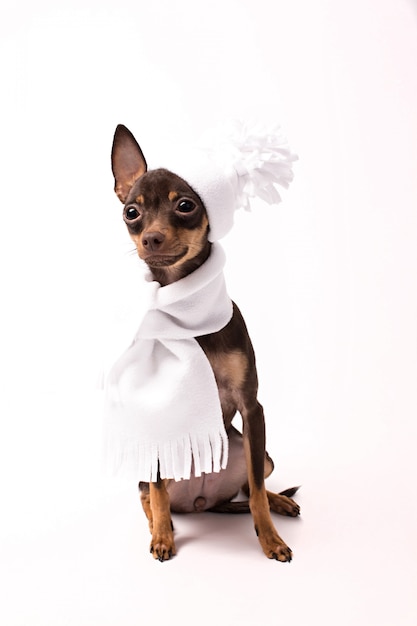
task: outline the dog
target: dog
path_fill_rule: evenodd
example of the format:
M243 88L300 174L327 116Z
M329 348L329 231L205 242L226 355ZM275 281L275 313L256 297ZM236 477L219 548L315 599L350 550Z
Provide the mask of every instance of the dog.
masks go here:
M274 465L265 448L265 425L263 409L257 398L258 382L254 351L244 320L237 306L233 302L233 314L229 323L221 331L195 338L205 354L212 368L220 397L224 423L229 441L229 458L227 467L219 472L179 481L158 478L155 482L139 484L141 502L148 521L152 537L150 551L154 558L162 562L169 559L176 554L171 512L209 511L223 513L236 513L251 512L256 533L264 553L268 558L290 563L293 553L276 531L271 516L271 512L294 517L300 516L300 507L292 498L298 486L277 494L266 490L265 479L272 473ZM123 218L138 255L147 265L155 281L165 286L183 278L201 266L209 257L212 245L208 237L210 226L208 215L203 202L187 181L167 169L149 170L141 148L132 134L124 125L118 125L115 132L112 149L112 169L115 181L115 191L123 206ZM231 424L236 412L241 414L243 427L241 433ZM245 502L233 501L241 489L249 499Z

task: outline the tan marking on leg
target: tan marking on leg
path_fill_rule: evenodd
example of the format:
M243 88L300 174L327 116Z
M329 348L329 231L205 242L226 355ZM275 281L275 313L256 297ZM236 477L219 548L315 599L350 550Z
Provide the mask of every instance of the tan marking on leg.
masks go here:
M292 552L278 534L273 524L270 511L267 493L264 486L260 489L255 485L253 477L250 448L250 444L247 438L244 438L244 443L248 473L249 487L249 504L253 519L256 533L264 553L269 559L275 559L284 562L289 562L292 558Z
M148 520L150 532L152 533L153 527L153 519L151 506L150 501L150 494L141 492L140 495L141 503L145 514Z
M266 452L265 456L264 473L264 477L265 479L270 476L274 468L274 465L272 460ZM249 486L247 482L246 482L241 488L247 497L249 497ZM269 494L269 492L266 493Z
M170 512L170 507L169 496L164 482L156 484L150 482L150 505L152 513L152 538L150 550L155 559L162 561L167 560L176 554L176 550L173 535L172 524Z

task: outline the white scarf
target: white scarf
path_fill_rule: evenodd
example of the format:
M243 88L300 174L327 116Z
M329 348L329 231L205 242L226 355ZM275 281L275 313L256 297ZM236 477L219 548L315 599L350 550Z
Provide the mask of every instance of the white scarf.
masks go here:
M219 395L213 371L207 358L195 338L221 330L231 320L232 304L226 290L223 272L225 253L217 242L212 244L211 254L204 264L185 278L163 287L155 281L149 283L151 294L151 304L130 346L113 366L106 380L106 457L114 472L126 471L138 480L149 482L156 480L159 471L161 478L189 479L192 471L197 477L203 473L217 472L226 467L228 452L228 441L224 426Z

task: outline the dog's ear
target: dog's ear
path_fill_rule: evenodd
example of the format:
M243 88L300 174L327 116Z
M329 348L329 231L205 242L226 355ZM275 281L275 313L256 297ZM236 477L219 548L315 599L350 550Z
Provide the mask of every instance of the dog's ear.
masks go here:
M112 169L115 180L115 191L122 203L125 203L129 192L133 185L147 170L147 164L142 152L132 133L124 125L118 125L115 132L112 149Z

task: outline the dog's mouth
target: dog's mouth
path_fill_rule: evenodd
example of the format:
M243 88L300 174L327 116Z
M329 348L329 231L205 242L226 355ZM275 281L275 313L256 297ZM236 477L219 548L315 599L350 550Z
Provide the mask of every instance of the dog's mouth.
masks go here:
M170 254L154 254L156 253L146 255L143 259L149 267L154 268L167 267L171 266L175 264L183 258L186 254L188 250L185 250L179 254L174 255Z

